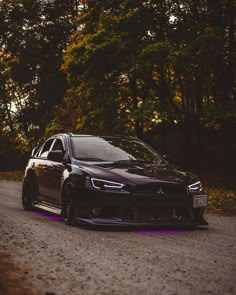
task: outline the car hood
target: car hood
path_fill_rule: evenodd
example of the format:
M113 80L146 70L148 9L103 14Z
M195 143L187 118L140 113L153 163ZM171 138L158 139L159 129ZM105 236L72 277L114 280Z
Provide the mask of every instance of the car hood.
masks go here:
M102 162L90 163L78 161L77 165L78 164L82 170L91 176L114 181L118 181L142 184L142 183L157 182L166 182L183 184L187 185L192 183L198 181L198 178L194 175L190 173L181 171L172 165L158 165L141 163L139 164L125 164L121 165L114 163Z

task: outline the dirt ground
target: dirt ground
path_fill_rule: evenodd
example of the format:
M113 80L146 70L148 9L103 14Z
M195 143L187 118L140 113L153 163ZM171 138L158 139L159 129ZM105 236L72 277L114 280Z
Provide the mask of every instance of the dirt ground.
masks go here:
M209 227L193 230L172 228L168 229L142 230L138 229L122 230L94 230L77 226L73 227L66 226L61 218L40 212L27 212L22 209L21 200L21 183L10 181L0 181L0 295L7 295L111 295L200 295L231 295L236 294L236 285L235 281L236 273L236 237L235 233L236 223L236 217L211 214L206 214L206 218L209 223Z
M0 294L3 295L40 295L40 293L33 290L33 289L26 280L25 276L28 272L28 270L24 270L15 265L12 260L10 254L5 254L7 253L0 252Z

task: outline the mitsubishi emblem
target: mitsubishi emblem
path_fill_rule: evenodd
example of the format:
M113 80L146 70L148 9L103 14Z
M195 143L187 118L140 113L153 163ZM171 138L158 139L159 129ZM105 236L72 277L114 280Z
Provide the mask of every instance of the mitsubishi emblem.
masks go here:
M163 195L164 194L164 190L163 192L161 185L159 188L159 191L158 189L156 193L159 195Z

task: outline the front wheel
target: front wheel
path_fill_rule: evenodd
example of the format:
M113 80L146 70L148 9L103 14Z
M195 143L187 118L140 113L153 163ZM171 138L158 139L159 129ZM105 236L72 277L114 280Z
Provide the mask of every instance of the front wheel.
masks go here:
M34 210L32 198L32 194L30 186L31 185L27 182L26 181L23 185L22 194L22 205L24 210L28 211L32 211Z
M62 215L64 219L65 224L70 225L72 225L71 226L76 224L77 211L75 201L74 202L72 187L70 183L67 183L64 188L63 190L62 203Z

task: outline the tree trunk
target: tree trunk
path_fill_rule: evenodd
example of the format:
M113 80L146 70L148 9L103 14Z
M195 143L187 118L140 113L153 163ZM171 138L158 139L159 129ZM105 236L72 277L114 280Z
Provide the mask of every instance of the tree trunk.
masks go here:
M197 75L195 77L195 87L196 105L196 114L195 118L196 124L197 145L197 147L201 148L203 143L202 140L202 135L201 124L200 119L202 114L202 110L203 92L203 82L201 77Z
M133 108L136 110L138 107L138 98L137 83L136 74L137 73L133 72L129 75L129 83L130 91L133 103ZM144 128L143 117L140 121L140 118L134 118L135 120L135 127L134 125L136 136L141 139L142 137L143 139L143 134Z

